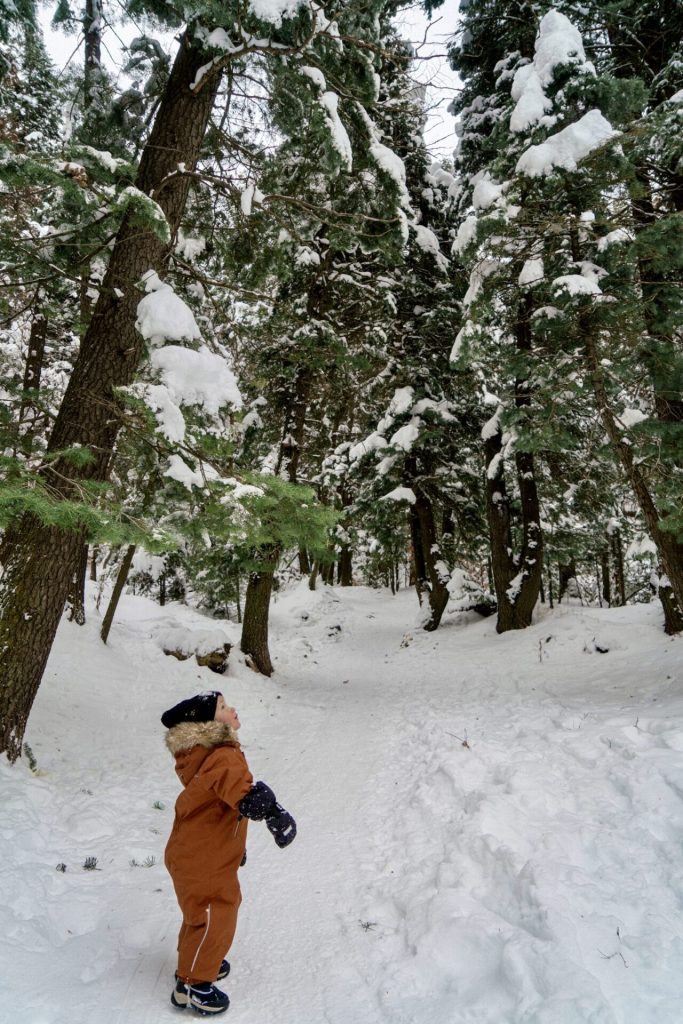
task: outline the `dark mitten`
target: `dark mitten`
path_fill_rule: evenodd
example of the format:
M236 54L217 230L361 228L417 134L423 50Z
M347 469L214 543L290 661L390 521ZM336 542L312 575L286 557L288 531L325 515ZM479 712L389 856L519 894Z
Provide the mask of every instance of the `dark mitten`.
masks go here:
M283 848L289 845L294 839L297 833L296 824L292 816L278 804L276 803L273 811L266 816L266 826L273 836L278 847Z
M252 820L262 820L268 816L271 811L277 806L275 796L273 792L265 783L258 781L242 799L238 806L240 813L244 816Z

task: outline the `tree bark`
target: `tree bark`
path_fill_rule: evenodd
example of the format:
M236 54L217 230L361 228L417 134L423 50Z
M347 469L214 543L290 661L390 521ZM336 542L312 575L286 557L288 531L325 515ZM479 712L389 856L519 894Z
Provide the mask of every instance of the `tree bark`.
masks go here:
M349 587L353 585L352 562L352 553L348 544L342 543L338 564L338 582L343 587Z
M145 343L135 328L140 293L136 285L150 268L161 270L170 247L128 213L123 219L92 317L84 337L48 444L52 453L77 444L90 451L93 460L82 468L58 458L46 471L53 492L67 498L77 492L79 479L105 481L120 422L114 389L132 383ZM11 761L20 756L24 731L64 606L70 581L85 539L83 529L66 530L46 525L28 513L12 532L12 549L0 587L0 674L2 693L0 720L0 752L6 751ZM154 198L165 214L173 237L179 227L190 187L190 177L176 173L180 163L191 172L195 167L219 83L219 75L210 76L195 92L191 87L207 59L187 31L182 41L148 141L143 152L135 187Z
M106 644L117 607L128 577L136 549L136 545L129 545L126 550L124 557L120 566L110 600L103 621L100 634L102 642Z
M602 579L602 597L609 608L612 602L611 589L610 566L609 553L609 549L606 547L600 551L600 563Z
M240 646L243 653L250 656L256 668L264 675L271 676L273 671L268 642L269 607L273 583L273 578L279 554L273 551L266 555L266 565L263 570L250 574L246 593Z
M302 547L299 551L298 556L300 574L303 576L308 576L311 570L309 558L306 549Z
M89 545L84 543L81 549L79 561L73 574L71 588L67 600L69 610L67 615L68 621L72 621L79 625L84 625L86 620L85 609L85 584L87 572Z
M36 411L35 404L35 399L39 390L43 366L47 333L47 320L42 316L37 316L32 322L28 344L23 383L23 392L19 415L19 431L24 440L24 444L30 449L35 428Z
M558 604L561 603L563 597L567 591L570 580L576 579L576 566L573 558L567 563L558 563L559 589Z
M316 590L317 579L319 572L319 563L317 559L313 565L310 574L308 582L308 588L311 592Z
M433 631L438 628L450 595L440 569L440 547L432 503L429 497L421 487L416 460L413 456L406 457L404 478L407 486L413 490L416 500L410 507L410 528L416 571L416 588L421 605L422 597L426 595L429 609L422 627L427 631Z
M497 600L497 632L526 628L531 624L533 612L539 596L543 564L543 539L540 524L540 507L536 482L534 457L531 452L515 451L515 462L521 510L522 537L519 553L514 553L510 504L504 476L501 428L499 421L496 427L490 429L484 443L487 466L486 484L487 514L491 547L491 561ZM526 356L531 350L531 332L530 327L531 299L527 294L521 305L516 325L516 350L519 355ZM515 405L519 411L531 406L531 397L527 380L524 374L515 381Z
M101 0L85 0L85 6L83 24L85 50L84 55L84 105L86 109L92 104L101 74L101 43L102 13Z

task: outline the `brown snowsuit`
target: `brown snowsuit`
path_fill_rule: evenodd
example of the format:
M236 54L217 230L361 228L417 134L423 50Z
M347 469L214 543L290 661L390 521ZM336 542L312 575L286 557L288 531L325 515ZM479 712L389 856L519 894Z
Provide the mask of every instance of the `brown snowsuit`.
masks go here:
M247 819L239 815L238 804L253 785L252 775L232 729L226 723L211 722L183 722L167 731L166 744L176 759L176 771L184 787L176 803L174 824L165 850L165 864L171 876L183 918L178 941L178 976L185 982L215 981L222 961L233 940L241 897L237 872L246 848Z

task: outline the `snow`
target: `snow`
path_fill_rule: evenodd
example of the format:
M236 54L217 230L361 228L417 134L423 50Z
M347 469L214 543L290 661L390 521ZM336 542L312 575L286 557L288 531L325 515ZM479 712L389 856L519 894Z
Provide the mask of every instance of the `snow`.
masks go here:
M609 232L598 240L597 246L598 252L603 252L612 245L628 242L632 242L634 238L632 231L622 227Z
M340 156L343 168L347 171L352 170L353 154L349 136L339 116L338 109L339 98L337 94L328 90L319 97L319 102L325 114L327 125L330 131L333 146Z
M243 216L250 216L252 212L253 203L261 204L265 198L264 194L259 190L255 184L250 184L240 193L240 205Z
M553 280L552 287L555 292L567 292L570 296L585 295L597 295L602 294L598 281L581 274L572 274L568 275L563 275Z
M163 475L167 477L183 484L190 492L194 486L202 488L206 485L204 479L200 473L191 469L179 454L172 454L168 459L167 466Z
M413 416L409 422L397 430L389 440L390 445L401 449L407 452L411 450L413 445L419 436L421 422L419 417Z
M229 405L236 409L242 408L242 399L235 376L224 358L213 353L205 346L201 346L197 351L174 345L168 345L152 352L150 361L153 368L160 371L162 379L176 405L201 405L209 415L216 415L222 407Z
M200 332L191 309L187 305L174 291L170 285L161 281L155 271L150 270L143 277L147 294L138 302L136 328L140 334L154 346L162 344L166 341L196 340L200 339Z
M544 267L543 260L539 258L531 258L526 260L518 277L518 283L520 287L533 287L541 283L544 277Z
M159 720L161 712L194 692L218 688L241 711L243 744L255 777L264 779L296 818L300 833L288 850L278 851L263 824L250 823L247 864L240 874L244 897L227 982L234 1024L587 1024L679 1024L681 995L680 842L683 831L683 687L680 640L664 636L657 605L620 608L541 607L531 628L497 636L494 620L450 609L437 633L417 631L415 594L335 587L309 592L305 584L277 595L270 632L276 673L268 680L248 670L235 646L224 677L163 655L157 641L164 629L207 630L207 619L189 608L124 595L106 648L97 639L100 620L88 591L86 626L62 623L25 736L37 759L38 773L0 761L0 960L3 964L0 1024L161 1024L176 1018L170 1004L179 913L162 858L179 787ZM221 621L220 629L235 644L237 624ZM97 857L96 870L83 870L85 857Z
M249 0L249 5L256 17L275 26L280 26L284 19L292 18L297 15L304 0Z
M511 98L517 102L510 118L510 127L513 132L524 132L538 123L547 124L552 122L545 115L553 110L553 102L546 96L545 89L553 82L557 66L575 65L584 73L595 74L594 66L586 61L581 34L565 15L553 8L541 20L535 46L533 63L524 65L516 71L511 88Z
M648 415L638 408L625 408L618 416L618 421L622 424L624 428L628 429L644 421L648 418Z
M354 462L371 451L383 448L387 446L387 440L377 432L374 432L365 439L350 448L348 453L349 461Z
M551 174L557 169L576 170L580 162L591 153L619 135L599 110L595 109L586 113L578 120L555 134L548 137L544 143L532 146L523 153L517 162L516 172L532 177L537 177Z
M410 224L416 236L416 242L419 248L433 256L440 271L447 274L449 267L449 260L442 254L437 236L431 229L423 225L416 223Z
M188 656L196 654L201 657L222 649L231 643L229 636L223 629L191 629L186 626L179 625L165 626L153 635L157 646L164 651L175 651ZM221 689L218 684L213 689Z
M472 242L476 236L478 220L476 216L470 216L459 225L456 236L452 246L452 252L456 254L461 254Z
M203 253L206 247L206 239L202 237L197 237L187 236L179 229L178 237L174 251L192 263L197 257Z
M397 486L396 488L381 497L380 500L387 501L402 502L406 502L410 504L415 504L416 500L415 492L410 488L402 486Z
M327 90L326 81L324 74L319 68L304 65L300 67L300 71L313 82L321 93Z
M392 150L379 141L379 130L362 106L357 104L357 110L367 129L369 136L369 150L377 166L393 180L398 189L401 205L406 210L411 211L410 199L406 185L406 170L402 159ZM407 242L408 234L407 221L404 226L404 236Z
M487 210L501 199L503 194L503 185L495 182L490 178L489 172L485 172L484 176L479 179L474 186L472 194L472 204L475 209L483 210Z
M403 415L410 411L413 408L415 392L413 386L406 386L401 388L396 389L389 404L387 412L387 416L392 418Z
M182 412L172 398L168 388L164 385L146 384L139 384L131 388L132 393L139 395L156 415L157 425L157 430L173 443L178 443L183 441L185 437L186 425Z

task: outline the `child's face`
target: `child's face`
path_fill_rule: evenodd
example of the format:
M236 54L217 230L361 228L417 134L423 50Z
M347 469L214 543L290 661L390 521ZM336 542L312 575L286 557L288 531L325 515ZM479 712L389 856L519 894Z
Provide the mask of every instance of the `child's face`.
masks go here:
M240 721L236 709L227 705L223 696L221 695L217 698L216 710L214 720L231 726L235 732L240 728Z

